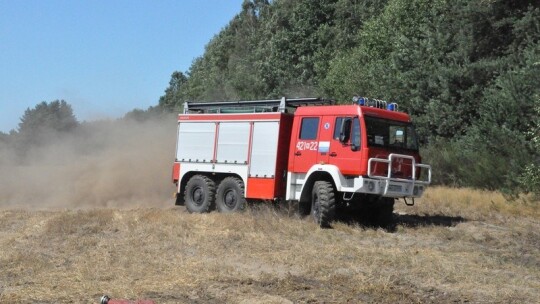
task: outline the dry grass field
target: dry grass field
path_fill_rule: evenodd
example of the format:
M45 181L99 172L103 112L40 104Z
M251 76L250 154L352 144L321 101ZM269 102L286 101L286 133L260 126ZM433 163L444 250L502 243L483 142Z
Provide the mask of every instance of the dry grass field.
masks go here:
M101 295L107 294L115 298L150 299L158 303L457 303L538 303L540 298L540 204L520 200L508 202L499 194L462 189L434 188L414 207L407 207L401 202L396 204L394 228L367 227L360 222L335 222L332 229L320 229L308 220L289 214L282 209L256 205L243 214L188 214L184 208L153 202L151 207L92 208L48 209L2 207L0 212L0 303L97 303Z

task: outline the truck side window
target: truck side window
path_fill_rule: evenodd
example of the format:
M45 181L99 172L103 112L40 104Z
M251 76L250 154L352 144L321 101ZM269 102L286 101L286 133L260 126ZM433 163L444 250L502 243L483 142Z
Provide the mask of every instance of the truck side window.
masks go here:
M300 138L301 139L312 140L317 138L318 127L319 123L319 118L317 117L309 117L307 118L303 118L301 123Z
M361 136L359 118L357 117L356 116L353 120L351 138L351 143L353 147L356 147L356 150L360 149L361 143Z
M333 138L335 140L339 140L340 136L340 132L342 123L343 123L344 117L337 117L335 122Z

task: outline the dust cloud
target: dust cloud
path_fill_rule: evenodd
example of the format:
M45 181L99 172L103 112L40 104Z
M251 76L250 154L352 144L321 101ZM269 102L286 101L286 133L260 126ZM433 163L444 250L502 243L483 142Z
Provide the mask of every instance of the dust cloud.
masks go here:
M84 122L73 132L61 134L51 134L39 145L31 145L24 149L16 149L14 144L0 146L0 209L22 208L39 209L77 209L101 207L129 208L142 207L169 207L173 205L172 193L176 190L171 182L171 169L174 158L176 123L174 114L158 119L152 119L142 122L126 119L111 121Z

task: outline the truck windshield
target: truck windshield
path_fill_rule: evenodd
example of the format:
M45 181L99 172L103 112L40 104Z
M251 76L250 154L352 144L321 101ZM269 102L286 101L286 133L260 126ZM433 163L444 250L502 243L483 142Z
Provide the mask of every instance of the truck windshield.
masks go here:
M365 116L365 122L367 130L368 146L379 147L405 149L414 150L418 150L418 143L416 133L412 124L403 122L367 116Z

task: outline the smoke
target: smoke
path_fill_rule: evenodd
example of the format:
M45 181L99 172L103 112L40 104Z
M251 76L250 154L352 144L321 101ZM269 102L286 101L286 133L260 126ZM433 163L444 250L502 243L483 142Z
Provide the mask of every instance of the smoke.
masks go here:
M175 147L176 121L174 115L142 122L126 119L114 121L100 121L81 124L77 129L69 133L52 133L40 139L41 145L29 145L22 149L16 142L0 143L0 208L20 208L47 209L107 207L167 207L173 204L172 194L175 189L171 182L171 171Z

